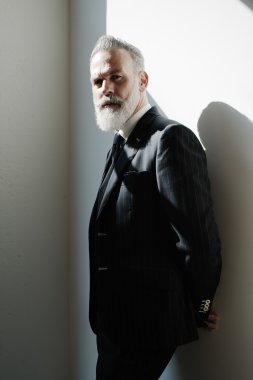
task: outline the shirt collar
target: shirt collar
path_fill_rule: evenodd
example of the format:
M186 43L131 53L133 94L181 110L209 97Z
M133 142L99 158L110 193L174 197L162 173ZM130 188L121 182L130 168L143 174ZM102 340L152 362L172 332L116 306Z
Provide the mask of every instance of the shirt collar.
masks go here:
M127 120L123 127L119 130L119 134L126 140L127 140L130 134L133 130L136 125L141 118L151 107L151 106L149 103L144 106L137 112Z

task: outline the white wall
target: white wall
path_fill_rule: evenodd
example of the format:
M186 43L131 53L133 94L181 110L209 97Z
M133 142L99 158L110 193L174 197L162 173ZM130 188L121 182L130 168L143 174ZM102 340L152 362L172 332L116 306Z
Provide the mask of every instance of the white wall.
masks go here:
M249 380L253 378L252 358L253 354L253 282L252 278L253 258L253 236L252 232L253 206L252 198L253 190L253 69L252 37L253 33L253 5L250 1L228 0L169 0L129 1L107 0L107 33L122 37L138 46L143 52L146 59L146 68L150 76L149 92L154 100L168 116L184 123L198 133L206 149L217 217L223 244L223 257L224 263L222 279L216 301L216 308L220 311L222 318L220 329L217 333L201 333L201 339L196 343L180 348L161 380L197 380L201 379L210 380L238 379Z
M69 333L68 310L68 169L69 144L68 42L68 0L0 0L0 248L0 380L68 380L68 337Z

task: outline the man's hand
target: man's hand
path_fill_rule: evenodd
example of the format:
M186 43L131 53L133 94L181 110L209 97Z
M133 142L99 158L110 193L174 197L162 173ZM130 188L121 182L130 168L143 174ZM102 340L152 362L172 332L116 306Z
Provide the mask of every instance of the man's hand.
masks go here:
M216 311L212 310L211 310L209 315L207 321L205 321L205 325L207 326L203 327L207 330L211 331L213 330L217 330L219 326L220 317L218 313Z

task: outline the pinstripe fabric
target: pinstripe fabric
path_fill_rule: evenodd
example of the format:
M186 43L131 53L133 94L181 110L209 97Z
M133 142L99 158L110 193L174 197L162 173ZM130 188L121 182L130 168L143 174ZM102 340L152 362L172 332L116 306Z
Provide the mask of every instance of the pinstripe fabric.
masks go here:
M89 231L91 280L90 297L90 321L94 333L101 332L113 341L123 346L162 348L175 346L197 339L197 325L209 314L202 312L203 299L210 306L219 280L221 266L220 243L213 213L205 154L198 140L191 130L173 121L164 119L153 106L141 119L127 141L115 166L102 199L96 201L91 218Z

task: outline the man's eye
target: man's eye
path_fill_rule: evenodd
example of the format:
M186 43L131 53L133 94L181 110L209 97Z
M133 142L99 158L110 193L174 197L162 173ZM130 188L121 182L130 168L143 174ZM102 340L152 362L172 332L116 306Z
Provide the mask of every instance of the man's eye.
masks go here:
M122 79L122 76L120 75L114 75L110 78L114 81L118 81Z
M102 85L103 81L102 79L98 79L94 80L94 85L98 87L100 87Z

